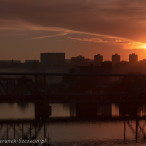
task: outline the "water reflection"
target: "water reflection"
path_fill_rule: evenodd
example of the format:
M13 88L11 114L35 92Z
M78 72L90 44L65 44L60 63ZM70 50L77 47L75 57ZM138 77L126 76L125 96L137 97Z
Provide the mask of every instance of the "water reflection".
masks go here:
M22 104L16 103L0 103L0 119L29 119L34 118L34 104L32 103L27 103L25 107L23 105L23 109L22 106L23 102Z
M120 117L124 116L129 117L137 117L135 116L141 117L146 116L146 105L142 104L143 105L135 104L99 104L96 103L92 104L88 104L84 103L76 104L70 103L72 104L50 104L52 112L51 115L51 117L86 117L88 118L95 117L93 118L98 117Z
M0 139L17 139L21 138L28 139L41 139L39 140L47 139L47 143L44 145L56 145L69 146L80 145L78 146L87 145L122 145L126 144L131 145L145 145L146 141L146 105L142 104L107 104L89 103L91 104L81 103L76 104L74 103L71 104L67 103L58 104L52 103L15 103L11 104L7 103L0 103Z
M84 103L77 103L79 104L71 103L45 103L0 103L0 119L35 119L36 117L37 116L49 118L62 117L87 117L87 119L94 117L125 117L123 116L130 117L142 117L146 116L146 105L142 104L141 105L137 104L114 104L110 104Z

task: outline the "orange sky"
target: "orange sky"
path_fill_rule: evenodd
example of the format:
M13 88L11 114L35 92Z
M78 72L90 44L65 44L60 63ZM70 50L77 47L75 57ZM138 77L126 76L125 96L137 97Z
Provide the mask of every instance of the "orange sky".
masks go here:
M22 59L20 60L28 59L39 59L40 52L66 52L66 58L82 54L86 57L93 58L94 54L101 53L104 57L105 61L111 59L111 55L118 52L121 56L122 60L128 59L128 54L134 52L138 54L140 59L146 58L146 50L144 47L146 44L146 1L142 0L135 0L131 1L123 0L80 0L76 1L72 0L42 0L44 1L36 0L23 1L21 0L0 0L0 59Z

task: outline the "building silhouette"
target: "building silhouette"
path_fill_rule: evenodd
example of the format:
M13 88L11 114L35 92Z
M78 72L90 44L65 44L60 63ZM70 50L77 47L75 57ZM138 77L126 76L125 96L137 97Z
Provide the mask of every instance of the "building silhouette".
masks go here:
M25 64L39 64L39 60L25 60Z
M85 57L80 55L81 56L71 57L71 64L74 65L80 66L84 65L85 59Z
M134 53L130 54L129 55L129 63L132 64L136 64L138 61L138 55Z
M112 64L115 65L120 63L120 55L116 54L115 54L113 55L112 56Z
M93 64L93 60L83 57L85 56L78 55L80 56L72 57L71 58L71 65L80 66L88 66L92 64Z
M99 54L98 54L94 56L94 65L96 65L100 66L103 61L103 56Z
M65 64L65 53L41 53L40 56L40 60L42 65L51 65L49 66L63 65Z

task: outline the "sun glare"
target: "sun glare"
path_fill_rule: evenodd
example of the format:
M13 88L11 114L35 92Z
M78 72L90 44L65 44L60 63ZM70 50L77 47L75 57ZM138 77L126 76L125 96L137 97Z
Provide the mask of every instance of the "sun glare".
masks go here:
M144 45L144 49L146 49L146 45Z

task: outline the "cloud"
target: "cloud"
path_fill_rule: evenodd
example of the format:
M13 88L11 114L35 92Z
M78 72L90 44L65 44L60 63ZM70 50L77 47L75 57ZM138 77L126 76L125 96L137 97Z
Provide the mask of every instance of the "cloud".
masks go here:
M63 32L61 33L59 33L50 35L40 36L32 38L33 39L42 39L47 38L58 37L67 35L69 33Z
M124 49L143 49L144 47L145 45L146 47L146 43L138 42L139 41L134 41L129 39L118 37L106 35L97 34L93 34L89 33L90 34L85 33L83 37L83 31L80 35L82 36L79 37L79 32L77 37L73 36L75 37L69 36L68 38L70 39L79 41L89 43L105 44L113 45L116 46L116 45L119 46Z
M133 48L137 48L135 49L142 48L146 44L138 41L133 41L132 39L121 37L114 36L105 34L101 34L89 32L79 31L69 29L58 27L49 27L40 25L36 25L22 20L20 21L8 20L2 19L4 20L0 20L0 31L6 31L10 33L12 30L15 35L22 36L28 36L27 39L32 39L36 40L39 39L43 39L59 37L65 37L72 40L80 41L89 43L108 44L112 44L121 46L121 47L126 49Z
M12 26L9 26L9 28L13 27L21 29L23 28L17 27L16 23L21 23L22 26L31 28L32 30L40 28L49 28L49 27L66 29L71 30L90 33L94 33L113 36L126 38L131 39L135 41L141 41L145 42L146 38L146 19L145 21L146 15L146 0L134 0L130 1L124 0L81 0L76 1L70 0L42 0L44 1L36 0L31 0L27 1L19 0L0 0L0 19L6 22L2 24L0 22L0 26L2 29L1 25L12 25L7 23L13 21ZM26 26L27 23L30 26Z
M127 44L133 41L125 38L113 36L100 34L90 33L83 32L79 32L73 31L71 36L67 37L70 39L81 41L87 42L100 43L118 43L123 44L123 43Z
M88 42L101 43L108 43L108 41L100 39L101 38L83 38L71 37L67 37L70 39L81 41Z

